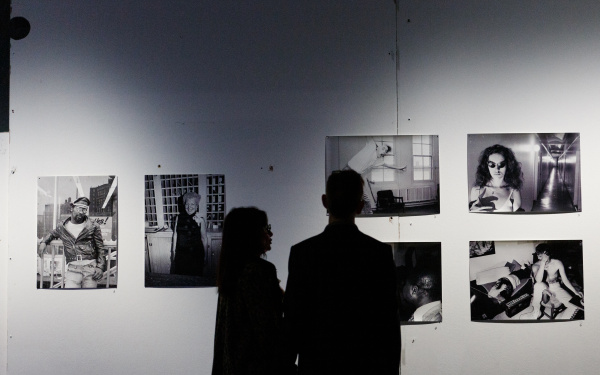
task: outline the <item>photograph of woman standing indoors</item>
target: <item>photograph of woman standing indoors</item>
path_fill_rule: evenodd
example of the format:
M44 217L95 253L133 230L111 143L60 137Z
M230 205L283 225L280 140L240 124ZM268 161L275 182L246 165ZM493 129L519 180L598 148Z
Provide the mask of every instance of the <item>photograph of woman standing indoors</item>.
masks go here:
M177 288L190 287L216 287L217 264L222 242L222 232L226 206L225 175L219 174L179 174L175 175L145 175L145 287Z

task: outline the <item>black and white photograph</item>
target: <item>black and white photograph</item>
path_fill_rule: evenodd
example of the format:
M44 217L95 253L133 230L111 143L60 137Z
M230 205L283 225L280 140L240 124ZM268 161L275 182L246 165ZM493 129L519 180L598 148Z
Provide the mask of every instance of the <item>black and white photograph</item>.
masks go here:
M216 270L221 247L223 226L226 209L225 176L221 174L182 174L178 175L145 175L145 287L216 287Z
M392 246L394 259L396 265L397 283L397 292L399 311L399 317L402 324L420 324L442 322L442 284L441 261L441 242L395 242L389 244Z
M481 213L515 213L530 214L580 212L582 208L581 185L580 133L514 133L512 134L468 134L468 161L469 211Z
M37 277L36 284L38 289L83 289L116 288L118 279L117 254L118 224L118 193L116 176L54 176L52 177L38 177L37 194L38 198L37 215Z
M483 257L470 258L469 264L471 321L527 321L531 322L548 321L584 320L584 287L582 240L549 240L547 241L493 241L495 246L495 254Z
M440 214L439 183L439 148L437 135L392 135L390 136L326 136L326 177L336 170L352 169L361 174L365 182L364 193L364 206L360 216L408 216Z
M495 254L495 248L494 241L470 241L469 256L471 258L475 257L488 255Z

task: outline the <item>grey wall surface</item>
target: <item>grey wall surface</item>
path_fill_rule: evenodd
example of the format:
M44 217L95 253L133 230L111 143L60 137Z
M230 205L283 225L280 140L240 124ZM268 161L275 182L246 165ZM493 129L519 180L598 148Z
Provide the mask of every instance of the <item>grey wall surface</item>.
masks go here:
M385 242L422 241L442 243L444 321L440 324L403 327L402 374L540 373L542 368L558 373L593 374L600 363L593 350L599 328L598 279L591 268L599 261L596 231L600 201L592 192L597 179L592 167L600 161L593 143L598 137L600 86L600 4L596 1L400 1L397 9L393 0L336 2L319 0L243 2L235 1L51 1L13 0L13 15L27 16L33 28L28 37L11 45L10 156L1 157L8 210L3 210L3 276L0 280L0 302L7 314L0 327L6 335L6 368L0 365L0 374L29 374L47 371L65 374L210 374L217 295L215 289L144 289L144 175L177 173L226 174L228 208L253 204L267 211L275 234L268 260L275 264L284 288L290 245L321 231L328 221L319 200L324 188L325 136L333 135L439 134L441 214L432 216L359 219L357 223L363 231ZM586 270L586 321L551 324L486 324L470 322L468 240L583 239ZM36 178L41 175L109 175L119 177L119 282L117 290L71 291L36 289ZM563 215L484 216L467 213L467 133L581 132L583 212Z

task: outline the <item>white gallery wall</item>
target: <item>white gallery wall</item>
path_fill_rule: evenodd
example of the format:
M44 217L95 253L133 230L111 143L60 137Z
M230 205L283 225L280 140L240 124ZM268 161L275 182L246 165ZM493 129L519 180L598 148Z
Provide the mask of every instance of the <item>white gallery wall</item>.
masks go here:
M0 262L0 329L7 339L0 344L0 374L60 373L65 374L210 374L217 295L215 289L144 289L144 174L225 173L228 209L251 204L267 211L274 233L272 250L268 255L285 287L290 245L320 232L328 221L319 200L325 185L325 136L341 135L439 134L441 214L429 216L357 219L360 230L385 242L422 241L442 243L444 321L440 324L402 327L402 374L559 373L595 374L600 362L594 351L600 326L600 280L594 267L600 262L598 231L600 200L594 191L598 181L595 165L600 162L595 142L600 121L600 3L596 1L411 1L365 0L338 2L321 0L244 2L236 1L56 1L12 0L13 16L25 16L33 26L29 37L11 44L10 142L0 144L1 179ZM585 290L585 321L548 324L491 324L470 322L468 241L473 240L542 240L547 239L583 239ZM117 175L119 180L119 278L116 290L36 290L36 177L55 175ZM582 213L546 215L480 215L467 213L468 194L467 133L574 132L581 133Z

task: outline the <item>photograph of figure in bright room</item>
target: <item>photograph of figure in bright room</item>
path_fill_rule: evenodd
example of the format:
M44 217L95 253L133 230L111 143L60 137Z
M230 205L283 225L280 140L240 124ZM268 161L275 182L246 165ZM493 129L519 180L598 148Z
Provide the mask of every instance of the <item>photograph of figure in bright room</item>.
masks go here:
M498 213L556 213L577 212L582 210L581 197L580 142L579 133L526 133L522 134L468 134L468 162L469 212Z
M441 242L397 242L391 243L397 274L397 292L400 321L404 324L442 322L442 299Z
M438 135L396 135L394 136L331 136L326 138L326 178L335 170L353 169L363 177L365 183L364 190L364 206L360 216L406 216L440 214L439 195L439 172Z
M550 240L548 241L494 241L495 254L469 259L469 265L471 321L539 321L584 320L584 287L582 240Z
M118 279L117 266L118 210L117 176L55 176L55 177L38 177L37 266L37 277L36 284L38 289L47 288L81 289L116 288Z
M225 176L214 174L183 174L179 175L145 175L145 287L216 287L216 270L221 247L223 224L226 212L225 199Z

